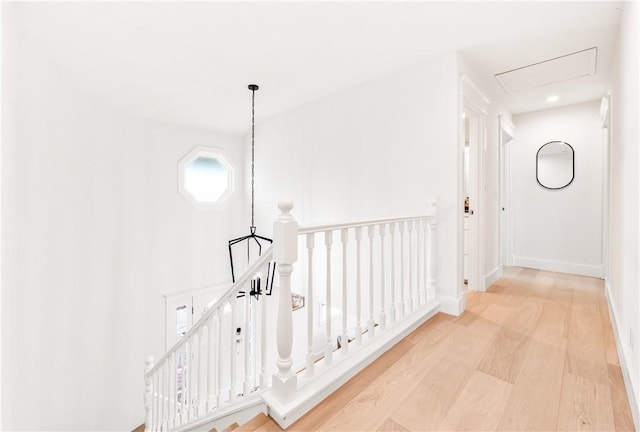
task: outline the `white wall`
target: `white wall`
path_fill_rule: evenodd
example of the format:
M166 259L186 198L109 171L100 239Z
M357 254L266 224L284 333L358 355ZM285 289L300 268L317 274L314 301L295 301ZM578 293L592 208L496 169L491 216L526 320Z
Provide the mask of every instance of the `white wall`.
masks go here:
M2 210L2 163L3 123L3 112L2 103L0 103L0 245L3 244L2 227L1 218L3 213ZM3 357L2 350L2 332L0 328L0 428L2 428L3 422L3 402L2 369L3 371L2 362ZM2 33L0 30L0 101L3 101L3 74L2 70L3 60L5 52ZM2 280L2 264L3 248L0 246L0 327L2 324L2 306L3 302L2 297ZM4 7L3 3L0 3L0 24L3 24L3 11Z
M610 156L611 160L610 213L610 266L607 287L621 354L621 365L632 385L627 387L635 417L636 425L640 424L638 401L640 396L640 358L638 354L640 347L639 328L640 324L638 286L640 262L639 243L640 203L640 134L639 127L640 111L639 107L640 95L640 5L636 2L625 2L623 11L618 43L612 70L613 83L611 89L611 129Z
M517 132L516 144L512 148L511 175L514 206L514 265L593 276L601 276L602 256L602 151L603 141L599 114L600 100L574 105L517 115L513 117ZM565 141L573 147L575 154L575 178L568 187L558 190L548 190L539 185L536 179L536 153L541 146L551 141Z
M272 222L277 216L276 201L284 196L294 200L294 217L303 224L319 222L361 220L381 217L425 214L428 199L439 199L438 231L440 268L439 282L443 295L456 297L456 213L461 207L457 201L457 80L455 55L450 54L332 95L258 124L256 131L256 186L258 229L270 232ZM269 103L261 99L260 104Z
M143 392L143 368L146 355L162 356L164 347L164 316L163 293L229 280L225 241L240 234L244 204L243 180L244 143L242 139L127 117L85 96L68 77L46 60L46 55L30 46L10 24L16 19L11 8L4 9L4 43L10 47L3 53L2 231L4 235L2 245L2 379L3 401L2 430L131 430L144 421ZM222 147L238 169L238 192L217 212L198 211L177 192L178 161L197 145Z

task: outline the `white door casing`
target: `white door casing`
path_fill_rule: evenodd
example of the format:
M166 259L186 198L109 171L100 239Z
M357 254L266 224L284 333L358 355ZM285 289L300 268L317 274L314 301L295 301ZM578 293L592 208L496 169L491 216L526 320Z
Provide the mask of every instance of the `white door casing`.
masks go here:
M459 134L459 161L458 216L458 231L460 240L458 244L459 266L458 279L459 293L464 296L464 278L463 274L464 258L464 209L463 205L465 197L463 192L464 174L463 160L465 143L464 122L463 114L469 118L469 210L469 259L469 289L485 291L484 274L484 248L485 244L484 233L484 186L485 182L484 167L484 154L486 150L486 129L488 109L490 101L474 83L466 76L461 76L460 81L461 107L459 114L460 125Z
M500 193L499 207L500 221L500 267L513 265L513 235L514 231L513 226L513 211L511 187L511 146L513 145L515 134L515 127L501 115L498 116L499 158L499 170L500 179L499 183Z
M610 95L602 97L600 112L602 122L603 136L603 147L602 154L603 172L602 205L602 270L601 275L604 280L608 282L609 274L609 249L610 227L610 175L611 171L610 144Z

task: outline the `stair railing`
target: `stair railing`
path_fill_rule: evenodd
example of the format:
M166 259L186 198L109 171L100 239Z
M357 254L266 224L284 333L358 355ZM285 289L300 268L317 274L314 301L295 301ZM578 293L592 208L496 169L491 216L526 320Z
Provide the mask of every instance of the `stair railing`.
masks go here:
M270 414L284 429L331 392L439 310L437 287L436 202L430 202L426 214L422 216L300 227L290 214L294 203L282 200L277 204L281 212L273 227L274 244L203 314L203 316L156 365L149 357L145 371L145 431L187 430L191 426L225 412L247 397L258 393L269 408ZM255 302L248 296L237 298L241 291L249 292L252 279L268 274L271 261L277 262L278 283L274 289L277 312L264 301ZM306 346L294 345L294 324L291 295L293 290L305 297L304 313L296 318L295 332L306 332ZM267 323L275 323L276 341L267 338ZM298 251L301 245L306 249L306 260L298 260ZM316 253L316 241L324 243L323 253ZM339 257L334 252L334 240L338 241ZM275 374L272 364L276 348L277 353ZM293 359L302 354L302 362Z
M326 343L324 354L324 364L332 364L334 351L338 350L336 339L340 339L340 353L346 356L352 343L361 345L364 338L373 339L378 331L383 331L388 327L435 298L436 277L435 264L436 251L434 205L432 214L415 217L382 219L352 223L343 223L302 227L299 231L299 236L303 237L307 252L306 266L308 279L306 289L311 302L319 293L324 302L324 339ZM314 352L313 342L316 337L313 310L309 308L307 327L307 352L306 375L313 376L317 356ZM313 272L317 240L324 241L324 250L317 251L324 254L325 272L324 279L315 277ZM332 315L336 308L339 312L339 329L333 329L336 319ZM317 287L318 282L324 283L326 287ZM338 274L333 270L338 263Z
M260 296L260 302L248 294L260 278L263 286L273 261L273 250L270 246L225 293L205 310L204 314L169 351L154 365L152 357L147 358L145 372L145 431L166 431L179 429L253 394L267 387L266 351L269 342L266 333L267 319L275 320L275 313L268 312L266 296Z
M274 257L279 264L280 278L278 328L278 371L273 376L273 388L263 395L272 417L285 429L315 404L435 313L439 307L436 291L437 280L436 203L430 202L426 214L421 216L299 227L291 216L292 202L279 202L281 216L274 224ZM299 294L304 294L306 307L306 347L299 346L300 337L293 338L292 313L290 302L292 276L296 281L294 287ZM300 352L306 352L306 363L295 374L291 368L295 361L292 352L299 356ZM306 250L306 259L298 260L298 249L302 245ZM318 348L319 337L322 341Z

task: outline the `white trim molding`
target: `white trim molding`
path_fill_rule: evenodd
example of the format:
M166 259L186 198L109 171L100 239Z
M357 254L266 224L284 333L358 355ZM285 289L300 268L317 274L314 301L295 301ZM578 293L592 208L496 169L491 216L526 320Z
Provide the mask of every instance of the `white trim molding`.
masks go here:
M498 115L499 157L499 211L500 230L499 228L500 264L503 266L511 266L513 261L514 229L514 217L511 180L511 164L510 160L511 150L511 144L515 139L515 126L505 118L503 114Z
M610 117L610 97L611 96L607 95L601 98L600 115L602 124L602 128L607 128L609 127Z
M499 266L489 273L490 274L485 275L485 291L494 283L503 276L503 267Z
M485 235L484 225L485 221L484 206L485 165L484 158L487 147L487 117L490 100L468 76L462 74L459 79L459 92L458 171L458 202L462 203L467 195L471 200L469 243L469 267L468 286L474 290L484 290L484 271ZM458 260L457 297L462 300L449 301L451 307L445 306L452 312L445 312L459 315L464 309L464 248L464 217L463 208L460 204L458 208ZM464 196L464 178L463 157L465 148L464 115L470 119L475 116L475 139L471 140L469 144L470 159L469 168L470 184L474 185ZM458 302L463 306L461 311Z
M440 295L439 297L440 305L440 312L451 315L458 316L464 312L465 308L465 296L463 292L457 296L459 297L444 296Z
M462 85L462 94L466 101L487 116L488 111L488 107L491 102L490 100L469 77L463 74L460 78Z
M236 178L238 175L238 171L232 162L230 158L222 148L203 146L196 146L178 162L178 190L181 195L196 208L204 210L218 209L234 193L235 189ZM200 201L192 192L187 189L186 175L188 166L194 161L201 157L216 160L226 171L227 186L225 191L214 201Z
M542 270L564 273L575 274L585 276L600 278L602 277L602 265L590 265L574 263L569 263L535 258L531 258L514 256L513 258L514 266L524 267Z
M613 331L616 343L617 352L619 357L623 379L636 431L640 422L640 409L638 403L638 399L634 391L631 377L628 365L629 360L625 354L624 345L620 338L620 329L618 317L612 303L611 292L611 288L609 282L605 282L605 293L610 317L611 317Z

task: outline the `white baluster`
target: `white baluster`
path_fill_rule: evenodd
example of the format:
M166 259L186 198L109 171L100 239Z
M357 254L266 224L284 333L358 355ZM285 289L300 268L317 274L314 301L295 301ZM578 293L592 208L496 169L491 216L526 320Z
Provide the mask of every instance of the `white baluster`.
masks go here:
M391 322L396 322L396 310L395 287L395 222L389 223L389 230L391 237L391 297L390 318Z
M314 327L314 307L313 284L313 255L315 236L314 232L306 235L306 243L308 254L308 270L307 309L307 341L308 343L306 365L306 372L307 376L314 376L315 358L313 349Z
M173 419L172 418L172 369L171 358L166 359L166 374L165 378L166 388L165 400L166 408L166 415L164 423L164 430L169 429Z
M254 302L251 307L250 314L250 330L249 334L250 336L249 343L250 365L250 372L249 391L250 393L259 388L259 373L258 356L256 351L257 347L257 329L259 317L258 310L258 302ZM262 289L262 294L260 298L262 302L266 301L265 291L266 285L260 289ZM263 268L265 272L266 275L267 269Z
M326 334L325 357L325 364L329 366L332 362L333 347L331 317L332 300L331 291L331 252L333 232L331 231L326 231L325 234L326 260L326 302L325 317L326 319L325 324Z
M177 362L176 387L180 392L180 401L177 400L177 421L180 425L185 422L184 416L186 404L185 400L186 390L186 345L183 345L177 352Z
M170 369L169 378L170 382L169 387L170 409L170 421L171 427L176 427L176 409L177 397L176 378L177 374L176 367L175 352L172 352L170 360Z
M244 345L244 371L243 394L246 397L250 392L251 387L250 382L251 360L250 343L249 345L250 337L250 317L251 297L248 293L245 297L245 309L244 326L242 330L242 334Z
M356 327L355 331L356 337L356 341L359 346L362 342L362 331L361 318L362 314L361 307L361 247L362 231L362 227L355 227L356 251L357 251L356 258L357 262L356 273L357 271L356 280L356 287L357 291L356 293L357 297L356 302Z
M172 369L171 365L170 358L167 358L165 365L165 392L164 396L165 406L165 414L163 430L167 430L172 421L171 414L171 395Z
M179 424L183 424L186 420L186 381L187 377L186 364L187 363L186 356L186 342L177 353L179 357L180 371L179 376L176 377L178 385L178 379L180 378L179 386L180 390L180 399L177 408L179 412L178 417Z
M274 241L273 256L278 265L278 270L280 278L279 301L277 329L278 371L273 377L273 392L281 401L286 403L295 393L297 386L297 376L292 370L292 360L291 356L293 340L293 332L291 300L291 274L293 270L293 265L298 259L298 226L290 213L294 203L288 201L280 201L277 206L281 211L279 218L273 225Z
M423 232L423 263L422 265L423 269L422 273L423 277L422 285L424 300L425 305L428 301L428 294L427 290L428 282L427 284L428 278L427 274L428 268L428 230L427 221L422 219L421 223Z
M207 357L206 364L207 388L206 407L206 411L210 411L213 410L213 363L214 357L213 348L214 350L213 325L214 321L213 318L213 314L211 314L208 319L207 324Z
M176 351L176 421L179 425L183 423L184 408L185 402L185 378L186 378L184 354L185 346L183 345L180 349ZM180 393L180 398L178 401L178 390Z
M232 401L236 399L236 379L237 371L236 364L237 360L236 343L237 328L236 325L236 298L234 297L230 302L231 305L230 326L229 332L230 346L229 354L230 358L230 378L229 401ZM245 292L247 296L250 290L249 286L245 286Z
M184 343L185 351L184 383L183 395L184 401L184 411L183 422L189 421L190 417L190 408L191 388L192 365L191 352L191 345L190 340Z
M437 225L436 221L437 211L437 201L429 201L429 207L434 215L431 220L429 228L430 235L429 242L430 247L429 256L429 288L428 295L429 299L434 299L437 289Z
M399 312L401 317L404 317L406 311L405 308L405 279L404 275L405 263L404 254L405 256L404 237L404 230L405 224L402 220L399 224L400 237L401 241L400 248L401 255L400 256L401 287L400 298Z
M419 220L414 221L416 234L415 236L416 242L416 257L415 264L416 268L415 270L416 302L416 308L423 304L422 285L421 283L422 279L422 245L421 236L422 234L421 221Z
M369 301L369 316L368 329L369 337L373 338L375 334L375 323L373 314L374 304L374 251L373 247L374 235L374 226L372 225L368 227L368 234L370 246L370 253L369 274L370 278Z
M160 364L156 372L155 377L155 399L156 397L155 419L154 423L157 429L161 431L162 425L162 390L162 364Z
M268 348L267 339L267 299L268 298L264 297L261 306L261 369L260 384L260 388L267 388L267 374L266 370L267 356L267 346ZM274 266L277 264L273 261L272 265ZM273 276L269 276L270 278L275 277L275 273Z
M197 366L195 376L196 381L195 414L197 418L200 414L201 409L202 393L202 375L202 337L203 327L200 327L197 333Z
M263 303L267 301L266 292L266 278L265 280L265 285L262 289L262 295L260 298L261 302L256 302L252 305L251 312L250 352L251 356L251 368L250 372L251 380L251 391L254 391L260 388L260 370L259 339L258 330L261 317L259 306ZM269 270L266 266L264 267L265 275Z
M413 267L412 244L413 221L407 221L408 229L408 258L409 288L409 296L408 305L409 311L413 311L415 306L414 302L413 281Z
M385 295L385 234L386 228L385 224L380 224L379 229L381 249L381 275L380 286L381 300L380 321L380 325L382 329L386 329L386 319L385 310L386 310Z
M152 422L153 414L152 410L153 404L153 395L154 391L152 378L149 373L153 367L154 360L152 356L146 358L145 365L145 392L144 396L145 412L145 432L149 432L153 430L155 426Z
M160 382L160 387L159 396L161 405L160 416L160 420L159 425L162 430L166 430L166 412L165 408L166 402L166 395L167 391L166 386L166 362L162 364L160 370L160 374L159 378Z
M199 348L199 342L198 333L196 332L192 338L192 351L191 382L190 380L192 392L190 391L191 410L191 414L195 419L197 416L197 402L199 397L198 390L199 366L198 362Z
M216 315L215 321L216 321L215 333L216 349L216 362L215 366L216 374L216 391L215 395L216 407L219 407L222 403L222 355L222 341L223 335L221 330L222 328L222 321L224 308L224 304L219 306L215 313Z
M421 292L422 294L421 283L421 244L422 244L420 240L421 236L421 231L420 220L414 221L415 231L416 250L415 269L415 307L418 308L422 302L421 299Z
M347 317L348 313L347 292L347 251L348 233L348 229L341 229L342 255L342 293L342 322L343 326L342 339L342 353L346 355L348 352L348 348L349 342L348 338Z
M163 430L167 430L170 426L172 421L171 412L172 414L172 404L171 400L172 396L172 366L169 357L166 361L166 373L165 377L166 389L165 397L166 413Z
M179 378L183 372L180 363L181 354L179 349L174 353L175 355L175 374L174 378L175 394L175 404L174 426L181 424L182 402L184 396L182 388L184 384L179 382ZM178 394L180 391L180 399Z
M153 419L152 421L154 430L159 430L160 428L159 412L160 408L159 394L159 376L157 372L153 376L153 386L154 390L153 397Z

